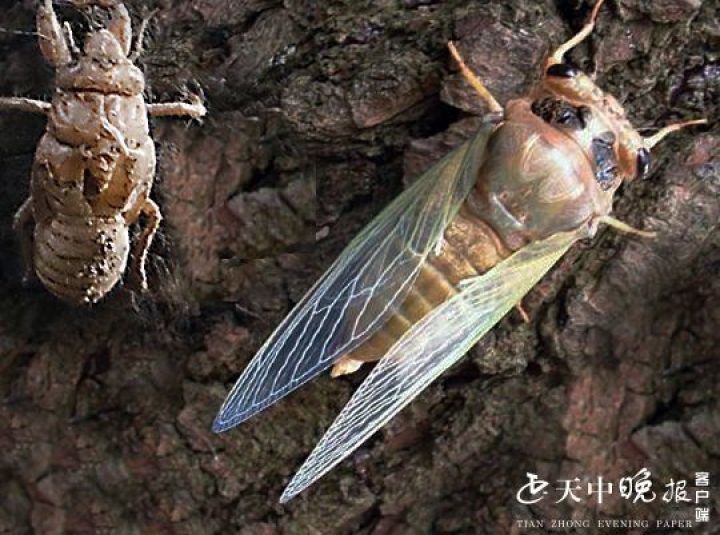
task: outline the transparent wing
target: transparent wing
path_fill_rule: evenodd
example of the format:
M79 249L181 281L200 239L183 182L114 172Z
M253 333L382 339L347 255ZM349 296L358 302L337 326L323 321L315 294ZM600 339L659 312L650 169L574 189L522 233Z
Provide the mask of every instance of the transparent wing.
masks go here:
M423 262L436 245L449 221L453 218L475 182L492 126L487 124L472 138L439 161L393 202L354 239L336 261L278 327L258 352L230 391L213 424L213 430L219 432L227 430L265 408L325 370L338 358L354 349L381 327L403 300L413 283Z
M357 390L283 493L280 502L285 502L314 482L347 456L405 406L431 382L461 357L521 299L568 249L581 236L580 232L556 234L550 238L524 247L484 275L463 281L461 291L419 321L394 344Z

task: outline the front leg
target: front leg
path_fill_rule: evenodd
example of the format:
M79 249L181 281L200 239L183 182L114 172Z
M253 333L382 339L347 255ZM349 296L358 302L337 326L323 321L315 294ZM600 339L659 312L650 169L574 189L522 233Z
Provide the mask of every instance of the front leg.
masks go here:
M121 0L68 0L74 7L81 9L96 6L109 10L110 19L106 27L107 31L113 34L118 42L121 46L126 56L130 54L132 41L132 34L131 19L128 10L123 4Z
M15 214L13 224L13 229L16 233L20 242L22 256L24 261L25 272L22 281L26 284L31 280L34 274L33 247L33 227L35 222L33 211L33 202L32 197L28 197Z
M156 203L145 196L143 199L139 201L139 205L130 212L134 213L132 220L128 220L128 224L134 223L141 214L147 216L147 222L144 227L138 240L133 249L133 271L131 274L137 281L141 291L146 291L148 288L146 268L147 254L162 219L162 215L160 209Z
M132 44L132 28L130 15L126 7L121 3L114 3L109 7L111 19L106 29L114 34L116 38L121 45L126 56L130 55Z
M143 52L144 48L144 40L145 34L147 30L148 25L153 16L157 13L158 9L151 11L148 15L144 17L139 27L133 51L132 52L129 57L130 61L134 62L140 57Z
M47 114L51 111L51 104L47 102L24 98L18 97L0 97L0 110L26 112L32 113Z
M199 118L204 116L207 112L206 108L199 97L194 96L191 103L178 102L149 104L148 107L148 113L153 116L188 116L192 118Z
M52 0L45 0L38 9L37 16L37 30L39 37L39 44L42 54L52 66L56 67L67 65L72 62L72 57L69 45L63 32L63 28L58 19L53 7Z

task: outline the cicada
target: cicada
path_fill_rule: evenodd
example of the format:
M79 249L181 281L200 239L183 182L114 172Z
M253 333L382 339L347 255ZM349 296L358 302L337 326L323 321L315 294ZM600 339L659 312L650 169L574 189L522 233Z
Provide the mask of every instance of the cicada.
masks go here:
M477 134L432 166L358 235L264 344L229 393L213 425L214 432L226 431L272 404L333 365L333 375L352 372L365 362L379 360L286 488L280 502L289 500L338 464L463 355L510 311L576 241L593 236L601 223L621 230L648 235L610 216L614 194L622 183L648 174L651 148L670 132L702 120L670 125L650 137L642 137L631 125L622 106L588 76L563 61L566 53L590 35L603 0L597 1L587 25L547 57L541 82L531 95L510 101L503 108L464 62L451 42L450 49L464 76L490 110Z

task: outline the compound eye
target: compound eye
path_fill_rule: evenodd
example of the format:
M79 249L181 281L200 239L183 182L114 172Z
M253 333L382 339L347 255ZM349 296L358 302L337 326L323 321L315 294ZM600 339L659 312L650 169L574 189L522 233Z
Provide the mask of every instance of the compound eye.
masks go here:
M572 78L576 76L578 72L575 68L565 63L552 64L547 70L546 73L549 77L550 76L565 78Z
M650 156L649 151L645 148L640 148L637 154L636 167L636 178L646 178L648 174L650 166Z

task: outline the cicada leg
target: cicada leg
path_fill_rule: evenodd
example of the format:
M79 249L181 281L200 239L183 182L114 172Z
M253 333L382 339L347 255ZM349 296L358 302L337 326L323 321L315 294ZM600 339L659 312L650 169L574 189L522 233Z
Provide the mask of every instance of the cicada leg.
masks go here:
M331 378L337 378L341 376L351 374L358 370L364 363L364 361L347 356L345 356L336 361L332 368L331 373Z
M548 58L546 67L549 67L550 65L563 63L564 55L570 50L586 39L593 31L599 12L604 0L597 0L593 8L590 19L577 34L557 48Z
M649 137L643 138L643 145L648 150L652 148L669 134L689 126L708 124L708 120L704 118L702 119L691 120L673 124L666 126L655 134Z
M485 86L482 81L478 78L466 64L459 53L457 49L452 42L448 42L448 47L453 57L457 63L463 76L472 87L473 87L480 97L487 105L491 113L502 116L504 112L503 108Z
M516 309L520 315L524 323L530 323L530 317L526 310L525 309L523 304L520 300L515 306Z
M634 235L645 238L655 238L657 234L651 231L643 231L613 217L609 216L603 216L598 219L598 223L603 223L621 232Z

